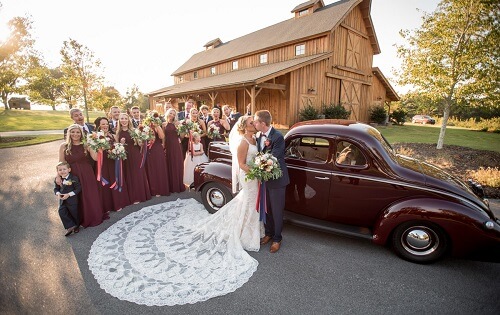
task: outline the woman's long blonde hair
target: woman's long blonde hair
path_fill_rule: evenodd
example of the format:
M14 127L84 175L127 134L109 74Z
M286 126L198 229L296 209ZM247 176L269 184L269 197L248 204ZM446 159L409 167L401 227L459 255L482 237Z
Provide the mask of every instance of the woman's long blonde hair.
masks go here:
M177 112L174 108L170 108L166 111L165 115L165 119L167 123L169 123L168 119L170 112L174 111L174 118L172 123L176 123L174 122L178 121Z
M74 129L78 129L80 132L81 136L80 141L83 142L84 142L84 136L83 129L80 125L76 124L73 124L68 127L66 135L66 148L65 152L67 155L71 155L72 140L70 135L70 131ZM86 150L84 150L84 151L86 155Z
M245 134L246 130L246 121L253 116L243 115L238 120L235 127L237 128L238 133L242 135Z
M126 116L128 119L128 130L129 134L134 128L131 120L129 115L126 113L120 113L118 120L118 125L116 129L115 136L115 141L119 142L119 135L122 129L122 126L120 121L120 117L122 116Z

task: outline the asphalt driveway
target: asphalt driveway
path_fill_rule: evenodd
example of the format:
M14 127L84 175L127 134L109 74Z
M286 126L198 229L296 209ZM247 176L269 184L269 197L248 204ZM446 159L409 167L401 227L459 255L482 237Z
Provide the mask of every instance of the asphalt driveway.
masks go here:
M51 192L59 141L33 146L0 150L0 281L2 285L0 292L0 314L260 314L420 314L425 313L456 314L500 314L500 261L486 258L448 258L431 265L418 265L399 259L389 249L374 245L367 241L336 236L285 224L283 247L276 255L270 254L267 248L251 255L259 261L259 268L250 281L231 294L195 304L170 307L148 307L119 300L107 294L101 289L88 268L87 259L90 247L99 234L123 217L147 205L182 198L198 198L197 194L192 192L157 198L142 204L127 207L119 213L112 213L111 218L99 226L82 230L79 234L66 238L57 213L57 202Z

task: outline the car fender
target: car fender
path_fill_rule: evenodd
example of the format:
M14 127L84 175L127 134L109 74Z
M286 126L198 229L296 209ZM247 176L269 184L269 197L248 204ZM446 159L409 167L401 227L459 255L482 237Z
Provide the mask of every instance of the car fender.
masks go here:
M497 222L494 229L486 229L485 223L492 220L486 214L476 209L472 209L462 204L444 200L428 198L419 198L417 199L404 200L392 204L380 215L373 228L373 241L378 244L382 245L386 244L395 228L402 223L410 221L415 221L437 225L446 233L453 249L453 254L459 254L470 250L478 244L482 243L487 244L500 242L500 227Z
M194 187L197 192L201 191L203 187L207 184L211 182L218 182L222 184L232 191L232 186L231 182L232 178L232 169L231 165L224 161L213 161L198 165L195 169L194 174Z

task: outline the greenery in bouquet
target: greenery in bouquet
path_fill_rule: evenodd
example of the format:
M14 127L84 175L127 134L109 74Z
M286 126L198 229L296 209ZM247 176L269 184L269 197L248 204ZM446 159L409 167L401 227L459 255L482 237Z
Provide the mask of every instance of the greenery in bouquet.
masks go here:
M140 124L138 124L140 125L136 128L130 131L130 134L136 145L140 145L144 142L148 140L154 139L154 134L153 129L146 125Z
M177 126L177 131L179 135L183 135L187 134L191 131L192 132L202 133L202 131L198 123L192 122L192 121L188 119L189 120L182 120Z
M212 124L208 127L207 134L210 139L212 139L220 137L220 128L214 124Z
M121 142L116 142L110 150L108 150L108 157L111 159L118 160L116 159L126 160L127 158L127 153L125 149L125 144L119 143Z
M252 160L249 164L250 168L246 175L246 180L252 180L256 179L260 181L266 181L279 178L282 176L282 171L279 164L278 159L270 153L265 153L259 152Z
M161 126L162 124L162 120L161 122L160 114L155 110L151 110L153 111L148 111L146 114L146 116L143 121L143 124L146 126L150 126L152 125L157 126Z
M110 148L109 140L108 139L103 132L99 131L100 132L92 132L87 134L86 143L88 147L97 152L100 150L106 150Z

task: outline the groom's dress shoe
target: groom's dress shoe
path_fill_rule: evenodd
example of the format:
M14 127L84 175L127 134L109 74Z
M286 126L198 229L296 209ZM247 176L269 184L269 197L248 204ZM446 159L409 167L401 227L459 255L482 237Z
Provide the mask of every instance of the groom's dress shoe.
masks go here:
M275 252L279 251L281 245L281 241L279 242L273 242L270 248L270 253L277 253Z
M260 245L264 245L268 243L272 240L272 237L270 236L266 236L268 235L264 236L265 237L261 238L260 242Z

